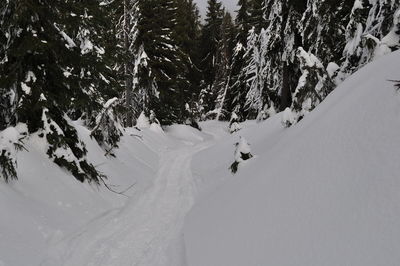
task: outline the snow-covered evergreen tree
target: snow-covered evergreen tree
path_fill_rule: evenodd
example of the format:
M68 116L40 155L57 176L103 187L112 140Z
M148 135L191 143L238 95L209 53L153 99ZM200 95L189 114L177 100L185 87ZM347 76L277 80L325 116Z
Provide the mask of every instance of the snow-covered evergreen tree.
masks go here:
M235 40L235 45L233 49L230 69L229 92L226 96L226 108L228 112L231 112L231 115L240 116L239 121L246 117L245 113L246 89L246 77L244 72L242 71L246 63L245 57L248 33L250 29L250 15L249 11L250 7L249 0L239 0L238 3L239 9L238 9L235 21L237 29L237 34Z
M379 56L390 53L392 51L400 49L400 7L395 13L393 19L393 26L390 32L384 37L380 40L376 49L374 53L374 56Z
M234 154L235 160L230 167L231 172L234 174L238 171L239 164L243 162L252 158L253 156L251 153L250 145L249 145L247 141L244 137L240 137L240 141L235 144L236 149Z
M123 134L124 130L118 116L118 105L121 105L117 97L116 97L109 100L104 104L103 109L97 116L96 119L95 124L92 130L91 134L102 147L106 150L108 154L113 154L110 153L113 148L118 147L118 143L120 140L120 138Z
M261 117L259 116L269 115L263 112L265 106L267 110L274 110L275 108L274 103L270 95L273 93L267 86L266 76L268 69L267 45L268 41L268 33L263 28L258 35L254 27L249 33L246 56L244 57L248 59L247 66L243 69L246 76L247 93L246 98L246 110L247 108L249 118L257 118L262 119L267 117Z
M379 45L381 39L387 35L392 28L395 12L400 6L400 2L396 0L355 0L351 13L350 20L346 30L346 45L344 51L345 60L341 67L341 78L343 79L373 59L376 47Z
M350 18L350 11L353 5L353 1L345 0L332 1L328 0L308 0L306 10L303 14L301 24L302 46L308 51L312 53L320 59L324 65L328 65L330 62L341 63L343 50L345 46L345 41L344 34Z
M221 34L217 53L216 58L217 63L216 68L217 73L216 74L215 80L212 86L212 91L216 91L215 110L217 120L225 118L228 112L226 103L228 95L230 92L230 81L232 73L231 66L231 62L233 50L233 45L236 33L235 32L234 27L230 13L225 13L223 19L220 30Z
M1 91L6 93L11 111L1 112L5 119L2 123L2 128L15 126L20 123L26 124L29 134L37 132L47 143L47 154L54 162L70 171L78 180L98 182L101 176L94 167L86 159L86 150L70 120L67 114L77 117L81 115L92 117L97 111L103 98L107 98L107 90L112 92L110 78L108 78L106 60L103 36L103 22L107 15L97 1L82 2L78 1L23 1L17 0L7 2L1 5L0 36L1 41L0 85Z
M215 84L217 72L221 70L218 60L219 45L221 40L221 27L223 20L224 11L221 3L217 0L208 0L207 15L206 13L205 24L202 29L200 43L201 64L200 65L202 72L203 79L201 87L200 98L201 112L206 115L209 112L214 110L218 91L216 89Z
M300 77L299 82L293 96L292 110L295 114L295 122L300 120L308 113L314 109L317 105L323 101L330 92L334 89L334 85L322 63L317 57L310 53L307 53L302 47L298 47L297 55L301 68L302 76Z
M231 134L236 132L242 129L241 125L239 123L239 118L235 112L232 112L232 114L229 123L229 131Z

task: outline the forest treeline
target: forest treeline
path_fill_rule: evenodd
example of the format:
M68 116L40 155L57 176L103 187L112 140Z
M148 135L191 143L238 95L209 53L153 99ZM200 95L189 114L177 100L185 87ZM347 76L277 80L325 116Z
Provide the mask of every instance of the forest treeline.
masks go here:
M285 125L289 126L296 123L319 104L336 86L365 64L377 57L398 49L400 45L400 4L398 0L238 0L238 9L234 15L227 12L218 0L209 0L206 15L203 21L193 0L4 0L0 4L0 175L7 181L17 177L15 151L24 148L23 143L27 136L36 134L46 142L48 156L57 164L71 172L78 180L98 183L102 176L86 158L86 150L72 122L79 121L91 130L91 134L108 153L117 145L125 127L134 126L137 117L142 114L161 124L184 123L196 126L197 121L210 119L243 121L247 119L263 120L280 111L284 111Z

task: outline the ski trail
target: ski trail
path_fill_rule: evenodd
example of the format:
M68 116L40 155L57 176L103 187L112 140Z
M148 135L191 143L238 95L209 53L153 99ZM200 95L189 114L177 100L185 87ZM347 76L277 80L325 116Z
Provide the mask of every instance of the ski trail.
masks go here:
M50 252L41 265L46 266L54 265L75 266L174 266L185 265L184 248L181 234L185 216L193 205L195 192L191 169L191 160L193 155L209 146L207 141L194 146L185 145L173 150L166 151L161 157L159 169L153 185L138 198L131 198L119 212L112 212L88 225L79 232L57 244Z

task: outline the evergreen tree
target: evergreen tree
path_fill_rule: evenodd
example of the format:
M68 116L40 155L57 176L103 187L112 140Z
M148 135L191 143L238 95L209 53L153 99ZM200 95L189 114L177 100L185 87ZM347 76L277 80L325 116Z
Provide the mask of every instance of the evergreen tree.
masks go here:
M181 85L180 102L185 103L185 107L181 104L181 121L189 120L190 124L194 123L195 116L192 111L188 111L186 104L189 104L189 110L191 110L190 105L193 109L194 104L197 99L200 92L199 90L201 79L201 72L199 68L200 63L198 42L200 37L200 19L199 12L193 0L178 0L178 5L175 32L175 37L177 40L177 44L181 53L181 57L180 60L184 63L186 72L184 74L185 83Z
M231 74L231 66L232 62L231 61L234 47L233 47L236 35L236 31L232 21L231 15L227 11L224 15L223 21L221 25L221 38L217 54L217 69L216 78L214 82L212 90L217 92L217 96L215 104L216 115L216 119L218 120L225 117L228 112L226 103L227 97L230 92L229 88L230 84Z
M235 19L237 30L237 34L235 40L235 45L233 49L231 64L230 69L229 92L226 96L226 109L239 120L245 118L245 109L244 111L246 92L246 78L242 70L246 64L244 56L246 52L247 37L250 27L249 0L239 0L238 3L239 8Z
M254 27L256 33L260 33L261 29L266 26L265 25L264 15L263 8L264 0L249 0L249 23L250 27Z
M104 23L103 19L107 17L97 1L82 2L78 1L52 1L14 0L1 5L0 36L1 41L0 87L2 92L6 92L10 101L12 113L8 112L4 115L6 123L2 123L4 127L14 126L18 123L26 123L29 133L39 132L39 136L45 138L48 144L47 154L54 162L70 171L78 180L98 182L101 176L96 170L86 159L86 150L83 143L79 139L77 132L66 117L67 112L72 115L83 114L90 117L99 107L100 103L99 92L104 95L111 79L107 78L105 59L105 52L102 37ZM95 32L101 36L95 37Z
M242 44L243 46L247 41L247 34L251 27L250 26L250 21L249 4L249 0L239 0L237 5L239 6L235 20L238 30L237 42Z
M207 14L206 15L205 24L202 29L201 34L200 45L201 51L200 49L201 61L200 66L202 71L203 79L202 86L202 90L200 94L200 103L202 111L204 114L210 111L214 110L217 93L213 88L218 67L217 64L217 57L221 35L221 28L224 12L221 3L216 0L208 0Z
M307 50L322 60L325 66L326 65L331 62L336 62L336 64L340 64L342 59L342 53L345 46L345 42L344 33L349 22L350 16L349 10L351 10L354 0L341 0L337 1L327 0L308 0L307 4L307 8L303 15L301 23L302 46Z
M181 121L182 113L185 103L181 101L180 94L185 83L184 77L184 73L187 73L184 62L181 61L182 56L177 44L177 40L173 37L176 24L177 1L173 0L164 1L162 0L149 0L145 1L139 1L139 7L141 16L138 24L139 30L138 39L138 43L142 45L147 57L149 71L149 75L138 86L147 88L148 101L145 113L153 109L162 124L168 124Z
M300 46L297 51L297 55L301 68L302 75L299 80L297 87L293 95L292 111L295 112L294 121L291 122L294 123L300 120L308 113L314 109L317 105L323 101L330 92L334 89L334 85L322 63L317 57L310 53L308 53Z
M346 43L344 51L345 60L341 67L341 79L345 78L373 59L376 47L379 45L379 40L380 40L389 33L392 28L392 24L396 10L400 7L400 2L396 0L375 0L371 1L363 0L355 0L351 13L350 20L346 30Z
M246 82L246 106L249 112L247 115L251 118L264 118L268 117L268 110L273 111L278 102L276 98L282 87L282 71L284 42L284 30L286 21L283 15L284 8L282 1L272 0L264 2L264 16L266 19L266 29L257 34L255 29L249 33L249 39L247 51L245 58L246 62L243 70Z

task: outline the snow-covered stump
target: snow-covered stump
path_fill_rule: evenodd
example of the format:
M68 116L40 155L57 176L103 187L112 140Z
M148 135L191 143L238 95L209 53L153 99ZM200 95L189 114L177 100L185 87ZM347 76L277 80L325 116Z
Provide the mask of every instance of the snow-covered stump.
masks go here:
M253 156L251 153L250 145L249 145L247 141L244 137L240 137L240 141L235 144L236 148L234 156L235 156L235 160L230 167L231 172L234 174L238 171L239 164L252 158Z

